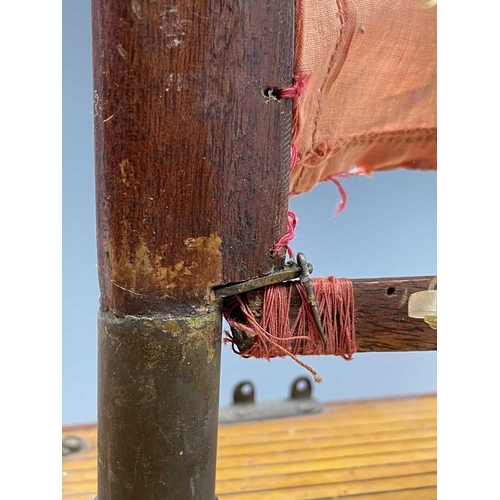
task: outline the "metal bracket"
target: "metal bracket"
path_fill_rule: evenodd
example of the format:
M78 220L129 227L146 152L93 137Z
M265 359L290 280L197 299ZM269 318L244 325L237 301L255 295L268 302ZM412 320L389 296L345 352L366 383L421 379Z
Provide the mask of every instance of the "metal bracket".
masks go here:
M267 286L298 278L300 277L303 270L301 266L293 261L290 261L285 264L284 268L275 272L241 282L228 285L223 285L214 287L214 292L217 297L227 297L243 293ZM313 266L309 263L307 263L307 268L310 274L313 270Z
M255 389L253 384L249 381L244 381L240 383L235 387L233 397L233 404L220 409L219 418L219 423L233 423L245 421L262 420L287 417L317 413L322 411L322 404L312 397L312 382L306 377L299 377L292 383L290 395L288 399L276 401L271 401L255 402Z
M309 304L318 330L326 347L327 341L318 310L312 282L310 275L313 270L313 266L308 262L305 256L302 252L297 254L297 262L289 261L282 270L266 275L235 284L223 286L214 287L214 292L217 297L227 297L240 294L264 287L299 278L306 291ZM252 344L253 340L243 332L232 329L234 337L239 348L242 352Z

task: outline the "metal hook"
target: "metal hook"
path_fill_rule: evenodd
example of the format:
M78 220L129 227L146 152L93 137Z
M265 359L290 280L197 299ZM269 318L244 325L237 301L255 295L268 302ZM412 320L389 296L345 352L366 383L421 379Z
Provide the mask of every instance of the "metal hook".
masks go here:
M300 279L306 291L308 299L315 321L316 325L326 348L327 342L326 337L324 332L319 313L316 302L312 281L310 277L309 271L306 258L303 253L297 253L297 263L301 270Z

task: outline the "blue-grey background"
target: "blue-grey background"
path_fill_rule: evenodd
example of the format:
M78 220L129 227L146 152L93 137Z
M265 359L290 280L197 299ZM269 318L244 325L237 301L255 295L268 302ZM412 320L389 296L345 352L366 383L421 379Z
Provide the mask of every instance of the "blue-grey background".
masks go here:
M96 421L97 368L96 317L98 301L96 263L93 152L90 0L65 0L63 4L63 417L63 424ZM352 278L423 275L436 274L436 173L397 171L377 174L372 178L353 178L342 181L349 197L347 208L338 218L332 216L339 198L336 188L330 183L319 185L310 193L292 199L290 205L299 217L294 249L304 252L315 269L315 275L333 275ZM308 362L322 375L324 382L314 387L315 395L322 400L348 399L436 391L436 353L365 353L355 355L351 363L335 358L308 358ZM223 347L220 404L229 404L233 386L242 379L251 379L255 384L258 399L285 398L294 377L308 373L289 359L268 361L239 359L228 347Z

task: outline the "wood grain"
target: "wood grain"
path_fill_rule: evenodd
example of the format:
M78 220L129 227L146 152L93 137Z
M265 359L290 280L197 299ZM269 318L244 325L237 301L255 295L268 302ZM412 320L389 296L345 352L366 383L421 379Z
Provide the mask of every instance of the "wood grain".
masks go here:
M408 317L408 298L413 292L427 290L432 277L411 277L403 278L357 279L352 280L354 294L355 314L355 323L357 352L410 351L422 351L437 350L437 332L428 326L424 321ZM257 319L262 316L263 288L246 294L249 306ZM289 318L293 322L301 305L300 295L292 288ZM284 284L287 288L292 286L289 282Z
M435 425L424 424L418 427L415 423L409 428L398 429L399 422L392 423L397 430L379 431L368 431L359 433L343 435L329 435L328 429L321 429L323 436L315 436L313 429L309 429L300 436L296 437L294 432L289 438L278 441L264 442L253 444L222 445L219 440L218 455L219 460L225 458L254 456L260 454L268 454L299 451L306 451L312 449L317 450L321 448L339 448L345 446L352 446L360 444L385 443L407 439L426 439L436 437L437 431ZM95 456L97 448L93 447L79 453L79 461Z
M356 337L358 352L383 351L420 351L437 350L437 331L429 327L423 320L408 318L408 300L410 295L415 292L427 290L432 277L411 277L409 278L394 278L353 280L353 285L355 301Z
M291 100L266 100L264 88L288 86L292 82L294 5L291 1L177 0L166 2L136 0L92 0L98 269L101 298L99 321L99 500L189 497L206 500L214 499L221 326L220 303L212 291L214 286L270 272L283 264L284 252L273 257L269 251L286 230L291 130ZM64 492L74 493L72 484L68 483Z
M326 405L324 413L308 416L220 426L219 435L217 474L217 492L221 500L283 499L310 500L341 498L357 500L427 500L436 499L436 396L427 395L419 397L332 403ZM63 458L63 499L87 500L96 490L96 448L91 446L84 451ZM64 435L77 434L89 443L95 443L95 426L73 426L62 429Z
M385 491L390 491L399 490L405 488L417 488L423 486L437 486L437 475L435 471L429 473L415 474L383 478L355 481L343 483L313 484L307 484L300 487L295 487L284 489L268 491L256 491L234 494L236 495L220 495L218 500L227 500L231 499L240 500L272 500L281 500L285 498L288 500L317 500L327 498L336 498L340 496L355 495L378 492L385 488Z
M282 474L285 469L287 474L321 471L330 471L338 469L347 469L377 465L385 465L421 461L435 460L437 456L436 450L432 448L415 450L379 453L330 458L324 458L316 460L292 462L286 464L282 463L267 465L261 465L245 467L225 468L218 469L217 478L220 481L237 479L246 480L253 478L273 477ZM96 480L97 476L95 465L88 467L72 469L65 468L64 482L73 482L78 483L82 481Z
M348 437L355 436L362 440L374 431L370 422L359 423L353 422L346 423L337 418L337 424L335 428L311 422L307 428L294 427L294 431L290 433L287 429L261 432L257 431L251 434L232 435L223 432L219 433L218 446L221 451L226 448L237 447L250 444L261 444L278 443L282 446L289 442L302 439L306 437L311 440L332 438L336 436ZM427 429L433 427L435 423L432 412L428 412L430 416L411 420L391 421L385 422L380 420L376 433L392 433L404 431L411 429ZM80 432L79 436L86 441L86 448L78 454L80 458L94 456L96 448L95 431L93 428L91 432Z
M292 104L290 100L266 101L263 88L288 86L292 80L293 48L293 3L287 0L243 2L228 2L221 0L198 0L163 2L145 2L141 0L93 0L94 98L97 198L97 234L99 274L102 307L118 314L153 314L202 305L212 299L211 286L252 278L271 271L283 264L284 253L272 258L269 250L286 230L287 216Z
M395 491L390 491L370 493L365 495L352 495L337 497L337 500L343 500L347 499L356 500L437 500L437 492L435 487L417 487L419 488L414 488Z
M414 420L424 420L424 424L428 424L428 419L433 419L437 409L436 398L432 395L423 395L404 398L394 398L326 403L321 413L312 415L305 419L301 417L291 417L286 420L293 429L293 435L303 432L310 436L312 431L317 431L322 433L329 432L333 435L345 435L365 432L365 428L373 428L375 417L378 430L397 429L396 425L409 426L413 429L416 424ZM220 446L255 442L259 437L265 441L277 439L290 435L289 429L282 426L282 420L267 420L264 427L261 422L246 422L235 424L227 424L220 426L218 439ZM76 433L88 442L90 448L95 447L95 424L77 424L63 427L63 433L70 435ZM335 428L330 427L330 420L324 416L331 414L335 421Z

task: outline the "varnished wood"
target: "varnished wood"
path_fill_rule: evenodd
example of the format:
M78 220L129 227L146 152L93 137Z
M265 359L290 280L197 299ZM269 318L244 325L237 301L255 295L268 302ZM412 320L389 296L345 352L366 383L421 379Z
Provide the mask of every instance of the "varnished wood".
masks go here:
M219 426L219 459L217 465L217 492L221 500L283 499L310 500L337 498L371 500L428 500L436 498L436 400L434 395L408 398L331 403L326 406L323 413L309 416ZM96 493L96 473L95 427L72 426L63 429L63 435L76 434L86 440L88 449L63 458L63 499L87 500Z
M437 332L431 328L422 320L410 318L408 314L408 300L410 295L415 292L427 290L432 277L412 277L406 278L352 279L354 295L356 342L358 352L388 351L422 351L437 350ZM250 308L258 320L261 316L263 288L246 294ZM290 321L294 320L301 305L301 300L298 293L292 291L290 307ZM291 286L288 282L285 286Z
M226 447L231 448L238 448L244 445L278 443L280 447L285 445L289 442L297 441L305 437L312 440L317 439L326 439L340 436L344 439L348 438L364 440L367 435L371 433L371 425L369 420L361 423L354 421L345 424L336 414L337 425L334 429L321 423L324 421L312 422L305 428L299 427L295 421L294 430L291 434L288 430L268 430L262 433L255 433L229 434L225 432L219 436L218 444L221 451ZM414 419L410 422L406 420L398 421L378 422L377 434L381 436L393 436L398 433L403 433L409 430L428 429L434 427L433 413L436 409L427 411L428 417L418 414L418 423ZM94 456L96 449L95 431L93 427L89 432L79 431L79 436L85 439L87 443L87 448L78 455L80 459Z
M401 424L405 428L416 428L416 420L421 420L424 427L429 425L433 420L437 406L435 397L430 395L407 398L394 398L341 402L325 405L321 413L312 415L305 419L301 417L291 417L286 420L293 428L293 433L282 426L282 420L268 420L263 427L261 422L247 422L233 425L227 424L220 427L219 440L219 446L253 443L257 440L265 442L281 440L286 436L298 436L302 434L311 437L311 432L318 432L322 436L329 435L344 435L364 433L373 426L373 419L377 418L377 429L381 431L388 430L397 430ZM67 434L76 433L88 442L86 449L94 449L97 443L95 439L95 424L83 424L72 426L65 426L63 430ZM328 414L334 415L336 425L332 429L329 419L324 416ZM412 420L408 419L408 414L412 414Z
M396 491L390 491L370 493L365 495L343 496L337 497L337 500L344 500L348 499L355 500L437 500L437 494L436 487L418 487Z
M341 483L338 485L343 486L352 481L358 481L369 480L414 474L431 473L436 471L436 460L427 460L416 462L393 464L389 467L384 465L367 466L360 468L299 472L290 475L287 469L280 475L260 477L256 477L249 479L219 480L217 491L219 496L238 493L245 489L259 490L268 493L273 490L281 490L282 495L286 493L282 490L290 490L294 488L300 488L308 484Z
M269 251L286 230L291 130L291 100L265 100L264 88L288 86L292 81L293 49L293 1L194 0L163 2L136 0L93 0L94 115L97 198L97 239L101 310L99 318L99 500L154 500L169 498L208 500L214 499L221 330L220 304L212 290L214 286L266 273L283 264L284 252L274 257Z
M286 473L290 474L306 472L325 471L379 465L383 465L421 461L435 460L438 456L434 447L412 450L405 450L393 452L377 452L369 454L339 457L326 457L315 460L290 462L286 465ZM257 465L244 467L222 468L218 469L218 481L235 479L246 480L253 478L274 477L283 473L284 463L265 465ZM96 465L89 462L80 461L81 468L72 468L65 465L64 480L68 482L80 483L84 481L96 481Z
M395 441L399 443L402 439L415 440L423 440L436 437L436 425L430 425L416 426L414 422L412 427L399 430L379 431L375 432L371 430L363 433L331 436L327 429L321 429L323 436L318 436L310 429L299 438L292 436L288 439L267 443L222 445L219 440L218 457L222 464L227 463L222 459L260 455L268 455L275 453L315 450L330 448L338 450L343 447L355 446L361 443L365 445L372 443L390 443ZM79 453L80 460L93 457L96 452L95 448ZM304 435L307 435L307 442L304 442Z
M430 486L437 486L437 474L434 470L434 472L403 475L394 477L372 479L340 483L306 485L296 488L266 491L265 496L265 500L283 500L284 496L288 500L316 500L325 498L337 498L340 496L352 496L362 494L378 492L384 488L389 491ZM237 494L234 498L238 500L262 500L263 491L252 491L250 492ZM219 500L229 500L233 495L219 495Z
M355 320L357 348L359 352L382 351L420 351L437 350L437 331L432 329L422 320L410 318L408 314L408 300L410 295L415 292L427 290L432 277L411 277L409 278L394 278L353 280L353 284L355 304Z
M291 125L291 100L265 101L263 88L289 86L292 80L293 48L293 2L286 0L245 2L213 0L174 1L169 3L134 0L93 0L94 79L94 105L96 150L98 259L102 306L118 314L136 315L169 312L176 308L188 310L213 300L210 289L215 285L252 278L282 265L284 254L273 258L269 249L286 232Z

